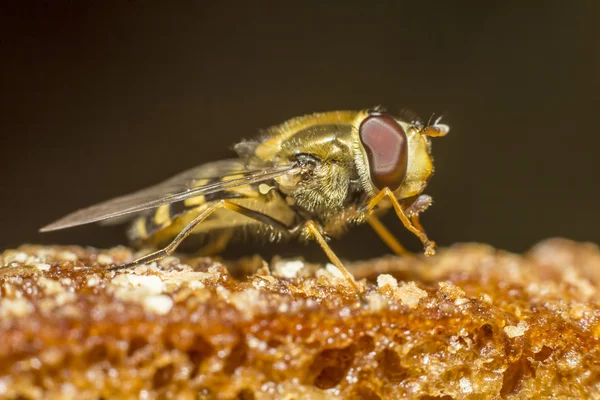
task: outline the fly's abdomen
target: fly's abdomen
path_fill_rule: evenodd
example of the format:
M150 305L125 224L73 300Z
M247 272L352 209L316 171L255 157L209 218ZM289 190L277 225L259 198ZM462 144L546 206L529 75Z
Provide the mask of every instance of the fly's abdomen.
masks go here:
M217 193L213 195L201 196L184 201L161 206L149 213L138 217L133 222L129 231L129 238L137 245L161 246L167 244L177 236L183 229L202 213L209 210L221 200L229 201L278 221L284 226L292 226L296 220L296 215L283 198L275 193L263 195L255 188L251 186L244 186ZM278 241L285 232L280 232L274 227L249 217L225 208L217 208L208 215L204 221L195 228L192 234L196 239L194 243L205 242L207 237L221 234L225 231L229 231L234 238L247 238L248 236L260 239L265 238L269 241Z
M175 221L185 214L190 213L195 209L201 208L201 204L195 205L187 205L183 202L179 202L160 206L151 212L139 216L133 221L128 232L128 236L131 241L135 243L143 243L148 241L160 231L174 225Z

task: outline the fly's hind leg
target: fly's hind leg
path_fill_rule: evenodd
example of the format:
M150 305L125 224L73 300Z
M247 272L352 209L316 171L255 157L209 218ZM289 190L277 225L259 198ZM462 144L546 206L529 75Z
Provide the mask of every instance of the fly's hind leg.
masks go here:
M142 257L135 260L130 263L110 268L108 269L113 271L130 268L140 265L156 261L171 255L184 240L193 232L196 227L215 211L222 208L228 209L236 212L248 217L270 225L283 231L287 231L290 229L278 221L268 216L241 206L228 200L221 200L212 205L202 212L195 218L175 237L171 243L164 248L155 252Z

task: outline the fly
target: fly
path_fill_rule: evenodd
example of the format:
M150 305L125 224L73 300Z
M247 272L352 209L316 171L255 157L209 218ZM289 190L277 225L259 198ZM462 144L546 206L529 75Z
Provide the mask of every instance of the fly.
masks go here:
M234 147L237 158L208 163L184 172L154 186L77 211L41 229L45 232L116 218L120 221L130 219L129 239L138 244L150 244L161 249L124 265L114 266L111 270L128 268L158 260L172 254L188 236L193 235L204 240L204 254L217 254L242 232L274 242L292 239L316 241L353 287L358 291L358 285L328 244L329 238L341 236L351 225L369 223L385 243L397 254L405 254L406 250L379 220L377 216L392 208L405 227L420 239L428 256L434 254L435 243L429 240L419 221L419 214L431 205L432 199L423 192L432 173L431 138L447 135L450 127L438 121L425 125L414 117L404 118L393 117L380 107L361 111L338 111L312 114L294 118L269 129L256 139L242 141Z

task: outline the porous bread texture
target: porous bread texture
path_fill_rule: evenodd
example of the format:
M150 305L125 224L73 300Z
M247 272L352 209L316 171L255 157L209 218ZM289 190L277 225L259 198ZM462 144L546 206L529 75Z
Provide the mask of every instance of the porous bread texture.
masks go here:
M102 251L72 247L25 246L2 253L0 266L0 398L51 399L55 398L310 399L376 399L571 398L600 398L600 252L597 246L554 239L539 244L522 256L471 243L440 250L436 257L387 257L349 265L365 291L359 299L331 267L322 268L297 261L279 261L270 266L260 262L227 266L232 270L243 268L254 271L244 278L234 279L225 266L211 259L168 259L128 271L108 272L105 266L133 259L132 251L123 247Z

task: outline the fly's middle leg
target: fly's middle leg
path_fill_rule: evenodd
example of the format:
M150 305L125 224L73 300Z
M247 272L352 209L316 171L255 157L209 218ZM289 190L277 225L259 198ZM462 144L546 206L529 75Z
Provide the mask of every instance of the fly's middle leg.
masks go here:
M332 264L334 264L342 274L347 281L355 290L360 295L361 290L354 277L346 268L328 244L319 226L314 221L310 220L305 222L302 226L307 232L310 238L314 239L321 247L328 257Z

